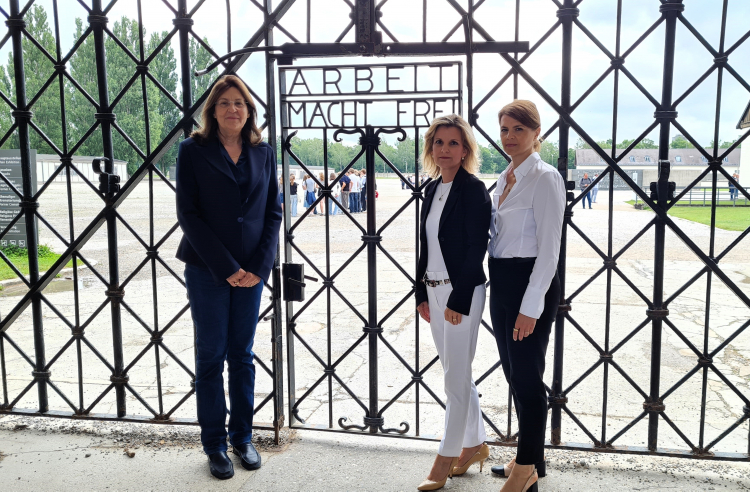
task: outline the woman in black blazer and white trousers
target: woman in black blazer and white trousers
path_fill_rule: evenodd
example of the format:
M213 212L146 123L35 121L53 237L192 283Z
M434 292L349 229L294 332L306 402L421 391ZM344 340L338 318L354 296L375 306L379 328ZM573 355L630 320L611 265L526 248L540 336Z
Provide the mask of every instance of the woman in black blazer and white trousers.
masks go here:
M422 157L424 170L435 180L426 186L420 232L420 253L417 274L416 299L420 316L429 323L443 369L446 398L446 410L444 434L432 469L426 480L419 486L418 490L435 490L443 487L449 476L462 474L475 462L479 461L481 466L489 454L477 390L472 378L471 367L476 348L478 332L484 308L486 278L483 267L491 215L491 201L485 185L473 174L479 170L478 147L469 124L457 114L435 118L425 136L425 144Z
M256 124L256 109L250 93L239 77L228 75L218 80L209 94L202 112L202 127L180 144L177 165L176 192L177 218L184 234L175 256L186 263L185 281L196 332L196 374L195 385L198 418L204 452L208 455L211 473L222 480L233 476L233 465L227 454L226 406L223 379L224 361L229 365L229 396L231 411L228 428L229 439L244 468L257 469L261 466L260 456L251 443L253 418L255 373L253 345L263 286L267 281L275 259L281 220L276 161L273 149L264 141Z

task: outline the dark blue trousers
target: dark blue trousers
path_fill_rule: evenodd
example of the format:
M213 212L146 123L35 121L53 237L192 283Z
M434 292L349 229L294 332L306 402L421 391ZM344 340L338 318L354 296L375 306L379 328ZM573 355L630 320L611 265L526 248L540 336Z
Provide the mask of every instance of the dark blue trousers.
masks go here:
M233 446L251 442L254 404L255 372L253 346L263 286L263 281L251 288L233 287L228 284L217 285L207 269L186 264L185 277L193 321L196 328L196 345L197 351L195 388L196 392L198 420L201 428L201 441L206 455L227 450L227 431L225 427L227 409L223 381L224 363L228 363L228 381L230 408L228 435Z

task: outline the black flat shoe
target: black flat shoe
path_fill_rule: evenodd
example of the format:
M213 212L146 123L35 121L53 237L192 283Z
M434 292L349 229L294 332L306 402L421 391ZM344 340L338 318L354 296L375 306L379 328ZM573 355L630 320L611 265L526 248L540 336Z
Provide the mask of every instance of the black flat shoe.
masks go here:
M215 477L222 480L232 478L234 474L233 463L225 451L221 451L208 455L210 470L211 474Z
M508 468L507 469L505 464L501 465L491 466L491 472L503 478L509 477L512 469L512 467ZM544 461L536 464L536 470L539 478L542 478L546 476L546 461Z
M258 470L261 466L261 459L260 455L251 443L245 443L237 446L233 446L233 453L241 458L241 463L244 468L248 470Z

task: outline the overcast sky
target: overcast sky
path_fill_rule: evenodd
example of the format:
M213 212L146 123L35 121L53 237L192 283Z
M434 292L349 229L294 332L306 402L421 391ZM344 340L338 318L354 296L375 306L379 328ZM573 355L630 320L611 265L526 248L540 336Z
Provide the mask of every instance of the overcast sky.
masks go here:
M713 137L717 91L717 76L715 72L679 106L679 121L700 143L707 145ZM712 56L682 24L678 22L674 93L677 98L712 65ZM660 100L664 44L664 26L654 32L627 59L625 65L655 99ZM614 76L610 75L574 113L575 119L597 140L611 138ZM621 75L617 140L637 137L653 120L654 107L625 77ZM579 29L574 27L573 80L573 102L609 67L608 59ZM559 102L561 71L561 29L559 29L524 64L525 69ZM382 21L399 41L421 41L422 0L389 0L382 8ZM312 42L333 42L349 21L349 8L343 0L312 0L313 27L310 34ZM616 40L616 0L582 0L580 21L614 54ZM725 71L721 90L720 139L735 139L740 133L735 127L750 99L750 93L730 74ZM625 0L622 19L622 51L626 50L660 16L658 0ZM207 0L196 14L194 29L200 36L207 37L216 51L222 54L227 51L226 26L226 0ZM556 7L552 0L521 0L520 39L534 44L556 21ZM715 49L719 48L722 6L723 0L685 0L685 16ZM477 21L498 41L513 41L514 0L486 0L476 12ZM262 23L262 14L250 0L231 0L232 20L232 48L242 47ZM475 57L474 102L480 101L509 68L498 55L479 55ZM440 41L461 18L446 0L428 0L427 25L428 41ZM725 46L731 46L750 29L750 0L729 0ZM512 85L510 81L479 109L479 123L494 139L499 135L495 115L500 107L512 99ZM172 13L161 0L142 0L146 33L172 29ZM72 47L75 17L86 18L87 13L76 0L59 0L61 20L61 40L64 53ZM306 1L298 0L281 21L281 25L303 42L306 37ZM252 56L240 73L261 95L265 92L263 55ZM729 64L750 83L750 43L749 39L729 57ZM526 83L521 82L519 97L534 100L540 107L544 127L556 122L556 115ZM122 16L137 18L137 0L119 0L109 14L110 24ZM322 63L367 63L370 59L360 58L352 60L330 60ZM290 41L277 28L275 45ZM37 0L51 15L53 0ZM460 28L450 40L464 40ZM7 60L8 43L0 53L1 60ZM405 61L401 59L378 59L377 63ZM8 0L0 0L0 5L7 9ZM351 31L345 41L355 40ZM188 0L189 9L198 0ZM468 0L457 0L466 8ZM168 0L176 8L177 0ZM175 36L174 49L179 55ZM658 138L656 131L649 137Z

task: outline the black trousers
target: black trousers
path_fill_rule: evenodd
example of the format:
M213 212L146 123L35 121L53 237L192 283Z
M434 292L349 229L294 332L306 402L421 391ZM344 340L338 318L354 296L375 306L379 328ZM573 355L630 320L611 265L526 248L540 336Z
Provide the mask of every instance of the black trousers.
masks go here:
M544 310L537 322L533 333L521 341L513 341L513 330L536 258L519 258L501 259L489 258L490 287L490 313L503 370L512 392L519 427L516 463L523 465L543 463L547 412L547 395L543 380L546 352L552 326L557 314L560 297L560 280L556 274L545 297Z

